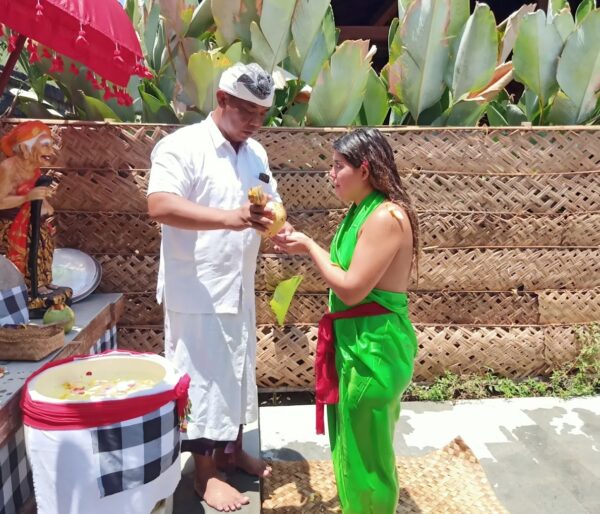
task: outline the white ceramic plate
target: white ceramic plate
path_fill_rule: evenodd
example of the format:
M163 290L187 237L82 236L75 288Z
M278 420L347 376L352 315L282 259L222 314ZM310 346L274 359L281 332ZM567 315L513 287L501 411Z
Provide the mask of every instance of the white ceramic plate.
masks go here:
M54 250L52 270L53 276L53 284L59 286L70 287L73 291L73 296L72 301L77 302L87 297L96 289L100 282L101 278L101 267L97 260L85 253L75 249L63 248Z

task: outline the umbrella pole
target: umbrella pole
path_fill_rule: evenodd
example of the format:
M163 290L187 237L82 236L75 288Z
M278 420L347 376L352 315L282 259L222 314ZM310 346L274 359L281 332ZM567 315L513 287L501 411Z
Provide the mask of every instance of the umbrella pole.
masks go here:
M8 59L0 76L0 95L3 95L11 74L15 66L20 54L25 44L26 36L20 34L17 39L15 49L11 53Z

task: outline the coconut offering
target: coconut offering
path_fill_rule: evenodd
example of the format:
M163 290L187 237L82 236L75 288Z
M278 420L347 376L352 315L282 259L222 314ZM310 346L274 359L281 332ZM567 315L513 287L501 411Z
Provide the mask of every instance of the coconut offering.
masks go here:
M251 204L262 206L273 213L273 223L270 228L265 231L265 236L272 237L277 234L284 225L287 218L287 214L283 204L279 202L269 201L267 196L263 191L261 186L257 186L249 190L248 197Z

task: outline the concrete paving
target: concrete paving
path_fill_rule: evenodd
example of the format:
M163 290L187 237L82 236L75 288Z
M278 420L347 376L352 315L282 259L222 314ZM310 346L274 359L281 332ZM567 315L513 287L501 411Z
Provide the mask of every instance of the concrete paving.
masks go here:
M479 459L499 499L512 514L600 514L600 397L565 400L550 398L499 399L459 402L455 403L405 402L394 440L398 456L421 455L444 446L459 434ZM266 407L261 409L261 438L263 455L268 458L287 460L329 459L329 447L327 437L316 435L314 429L314 406L292 406L288 407Z

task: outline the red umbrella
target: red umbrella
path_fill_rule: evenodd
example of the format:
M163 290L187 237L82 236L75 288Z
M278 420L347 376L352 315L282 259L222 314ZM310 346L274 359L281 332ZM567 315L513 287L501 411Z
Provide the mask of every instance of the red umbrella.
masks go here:
M137 35L127 14L117 0L0 0L0 22L14 31L10 41L11 54L0 77L0 94L4 89L10 75L27 38L31 39L28 50L36 52L34 41L83 64L106 80L118 86L126 87L132 75L148 76L149 72L143 64L143 55Z

